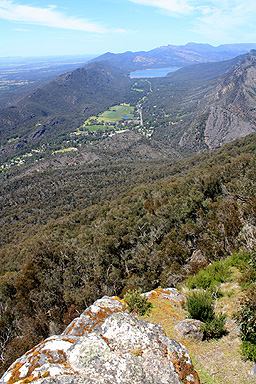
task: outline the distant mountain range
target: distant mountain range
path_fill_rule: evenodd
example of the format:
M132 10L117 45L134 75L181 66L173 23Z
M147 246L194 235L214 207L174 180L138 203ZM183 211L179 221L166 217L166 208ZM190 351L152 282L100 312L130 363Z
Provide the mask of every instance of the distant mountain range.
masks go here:
M252 49L256 48L256 44L232 44L222 45L215 47L208 44L204 44L188 43L188 44L179 46L171 45L159 47L149 51L129 52L119 53L121 54L106 53L92 60L92 62L104 60L109 62L113 65L117 65L130 71L137 70L144 68L152 68L174 66L182 67L188 65L207 62L214 62L228 60L240 55L248 52Z
M0 143L1 147L0 158L6 159L41 145L56 141L69 140L69 134L80 126L89 116L96 115L114 105L125 102L135 105L140 101L146 130L151 127L151 137L147 145L158 149L159 156L169 156L175 152L192 153L218 147L225 143L255 131L256 89L254 79L256 75L255 51L251 49L250 54L241 54L255 46L251 44L237 44L215 47L205 44L190 43L184 46L174 46L160 47L148 52L126 52L122 54L107 53L91 61L83 67L62 75L27 95L11 107L0 109ZM173 65L184 67L164 78L150 79L150 88L142 88L139 93L134 86L138 80L129 78L129 72L138 69Z

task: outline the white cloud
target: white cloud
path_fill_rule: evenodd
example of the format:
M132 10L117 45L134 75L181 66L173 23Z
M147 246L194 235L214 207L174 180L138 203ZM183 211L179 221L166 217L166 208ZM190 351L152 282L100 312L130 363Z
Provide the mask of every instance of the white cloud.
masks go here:
M256 2L251 0L129 0L130 2L146 6L153 7L158 10L163 11L168 15L172 17L186 17L189 24L193 26L193 32L196 32L209 39L214 40L241 41L242 38L249 42L250 39L256 39L255 17L256 11Z
M21 28L16 28L13 30L17 31L22 32L32 32L30 30Z
M184 0L130 0L131 2L147 6L151 6L168 12L168 13L175 14L187 14L192 12L194 8L191 6L190 1Z
M83 31L97 33L104 33L108 32L106 28L100 24L91 21L86 19L68 16L62 12L58 11L55 6L50 5L50 6L44 8L38 7L34 7L26 5L21 5L17 4L10 0L0 0L0 18L11 21L18 22L25 24L29 24L45 26L49 27L66 29Z
M223 40L236 42L241 40L241 38L247 41L251 39L256 39L255 17L256 9L256 4L250 0L226 0L224 1L216 0L211 2L211 5L205 13L198 14L194 21L194 31L200 33L206 37L219 39L221 36Z

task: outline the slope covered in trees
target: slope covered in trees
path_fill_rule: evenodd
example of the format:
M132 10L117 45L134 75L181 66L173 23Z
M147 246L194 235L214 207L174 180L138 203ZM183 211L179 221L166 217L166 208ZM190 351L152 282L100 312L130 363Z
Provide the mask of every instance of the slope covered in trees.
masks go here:
M127 163L123 162L73 168L73 181L67 167L28 174L21 177L5 174L5 193L8 199L3 196L1 201L2 245L1 249L0 302L1 370L5 369L17 357L50 334L59 332L88 305L102 295L122 295L129 289L140 288L144 291L158 287L174 286L199 267L190 263L195 251L200 251L208 262L220 259L243 247L249 250L255 246L256 176L255 171L256 135L252 134L214 151L204 153L177 163L167 161Z

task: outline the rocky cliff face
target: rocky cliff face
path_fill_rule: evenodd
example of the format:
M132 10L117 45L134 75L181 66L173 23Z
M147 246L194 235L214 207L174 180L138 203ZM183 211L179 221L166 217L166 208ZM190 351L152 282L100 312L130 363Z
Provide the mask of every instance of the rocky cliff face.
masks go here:
M167 337L163 331L162 327L136 318L125 311L125 303L117 298L103 297L84 311L82 315L73 321L60 336L52 336L29 351L15 362L12 365L0 380L1 384L11 384L16 383L23 384L33 382L37 384L63 383L82 384L113 384L117 383L134 384L172 383L177 384L199 384L198 376L194 369L188 353L185 347L174 340Z
M210 108L210 112L206 122L205 135L205 141L210 149L218 147L235 139L243 137L255 131L256 129L256 72L256 51L251 51L250 54L246 55L243 61L230 71L223 80L212 93L211 97L213 101Z

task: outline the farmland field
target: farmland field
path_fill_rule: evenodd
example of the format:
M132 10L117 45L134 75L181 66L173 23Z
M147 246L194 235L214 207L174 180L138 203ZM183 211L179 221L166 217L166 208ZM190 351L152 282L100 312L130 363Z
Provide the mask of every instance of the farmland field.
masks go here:
M92 116L87 119L84 123L81 128L86 129L90 132L101 130L113 129L115 126L110 124L114 123L113 124L118 122L124 120L134 119L134 107L133 107L128 104L123 104L119 105L116 105L112 107L108 110L103 112L97 116Z
M134 118L134 107L132 107L128 104L123 104L125 105L117 105L110 108L110 110L106 111L99 115L98 120L107 123L112 122L116 122L123 119L129 116L129 118Z

